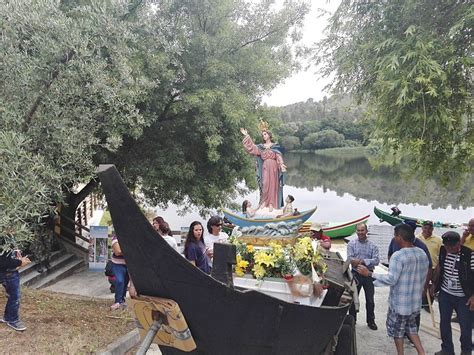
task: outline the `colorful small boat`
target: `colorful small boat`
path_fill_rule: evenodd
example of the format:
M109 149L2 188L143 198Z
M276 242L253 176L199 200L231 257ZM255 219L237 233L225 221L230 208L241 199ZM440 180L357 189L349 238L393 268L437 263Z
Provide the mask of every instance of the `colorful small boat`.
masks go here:
M337 222L321 223L323 230L323 234L328 236L332 239L343 238L351 235L355 233L357 225L361 223L367 223L368 219L369 219L370 215L365 216L352 221L344 222ZM300 233L304 233L309 232L309 228L311 227L311 222L305 222L301 227L299 231Z
M400 223L404 223L406 221L411 221L415 222L418 226L422 226L424 219L415 218L402 215L395 216L388 212L383 211L374 206L374 211L375 215L379 218L381 222L384 221L394 226ZM451 223L447 223L439 221L432 221L434 227L458 228L462 226L462 224Z
M294 216L290 216L278 218L261 218L263 219L247 218L243 217L242 214L237 213L226 210L224 210L224 215L226 219L234 225L241 227L263 227L270 223L278 223L282 222L289 223L296 223L300 224L303 223L309 219L317 209L317 206L315 208L301 212L301 214Z

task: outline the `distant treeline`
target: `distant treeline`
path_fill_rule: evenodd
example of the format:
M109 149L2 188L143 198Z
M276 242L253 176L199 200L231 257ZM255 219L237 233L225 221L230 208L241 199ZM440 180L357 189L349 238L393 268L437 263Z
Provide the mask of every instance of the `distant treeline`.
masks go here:
M338 147L351 146L361 146L367 144L368 131L370 130L370 122L365 116L366 111L364 106L358 106L349 96L337 97L334 96L329 98L325 97L322 101L316 102L311 99L306 101L282 107L278 110L281 123L279 127L276 131L279 137L279 142L287 151L304 150L311 150Z

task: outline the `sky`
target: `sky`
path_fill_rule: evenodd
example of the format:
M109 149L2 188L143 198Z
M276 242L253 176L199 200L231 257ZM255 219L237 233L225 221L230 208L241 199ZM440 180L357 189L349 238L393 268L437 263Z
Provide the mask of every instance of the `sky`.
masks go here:
M329 79L323 79L318 78L314 68L310 68L309 70L296 73L275 88L270 95L264 97L262 102L270 106L283 106L298 102L306 101L309 97L317 101L321 100L324 96L329 96L329 93L323 92L323 88L328 84ZM323 17L318 18L318 8L334 13L342 0L311 0L311 10L306 17L303 30L303 44L309 45L323 38L323 31L327 24L328 15Z

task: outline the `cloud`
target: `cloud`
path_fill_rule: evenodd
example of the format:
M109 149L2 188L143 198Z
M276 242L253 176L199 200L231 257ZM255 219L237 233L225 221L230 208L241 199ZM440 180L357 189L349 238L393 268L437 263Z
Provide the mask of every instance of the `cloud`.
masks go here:
M317 68L311 67L307 70L303 70L294 74L274 89L270 94L262 98L263 103L272 106L283 106L298 102L306 101L307 99L312 98L316 101L320 100L325 96L329 96L329 93L323 91L324 87L330 82L330 78L320 79L315 72ZM323 38L323 30L327 25L327 21L330 15L334 13L342 0L334 1L312 1L312 5L310 13L306 17L303 30L303 43L308 46ZM319 18L319 9L322 9L330 13Z

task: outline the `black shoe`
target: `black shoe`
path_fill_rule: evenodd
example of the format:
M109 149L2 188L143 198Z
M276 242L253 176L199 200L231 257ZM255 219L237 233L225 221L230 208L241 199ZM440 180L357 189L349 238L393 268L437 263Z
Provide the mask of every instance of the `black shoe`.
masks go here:
M40 264L39 263L36 267L36 271L39 273L43 273L44 270Z
M113 285L110 286L110 291L111 293L115 293L115 286Z
M377 330L378 328L376 324L374 323L376 322L370 322L372 323L368 323L368 327L373 330Z

